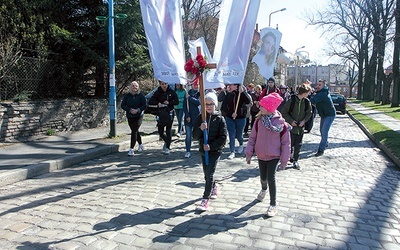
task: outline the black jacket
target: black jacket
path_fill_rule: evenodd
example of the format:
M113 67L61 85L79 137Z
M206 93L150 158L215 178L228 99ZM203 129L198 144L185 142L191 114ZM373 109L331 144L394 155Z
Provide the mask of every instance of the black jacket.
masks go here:
M239 94L239 92L240 91L236 90L231 92L227 92L224 98L221 106L221 110L223 114L227 117L232 118L232 114L235 112L235 108L237 103L237 101ZM243 92L241 93L240 94L240 99L238 104L237 113L237 117L238 119L247 117L246 116L247 110L247 105L244 104L250 104L252 100L248 93Z
M166 91L164 92L161 87L158 87L158 88L154 93L150 99L148 103L150 105L156 105L159 103L164 103L167 99L168 103L169 101L168 108L169 111L174 110L174 105L178 105L179 104L179 100L177 95L175 91L170 88L170 86L168 86Z
M206 113L206 119L208 126L207 133L208 131L208 143L210 146L210 153L217 152L222 152L226 142L227 136L227 130L226 123L224 117L218 113L210 114ZM200 128L202 121L201 113L196 120L193 129L193 139L199 141L199 150L201 154L204 154L204 149L203 147L204 143L204 139L203 132Z
M136 94L128 93L124 96L122 101L121 104L121 108L126 111L126 114L127 118L131 118L143 116L144 112L143 112L146 108L146 101L145 96L141 93L140 92ZM129 113L131 108L136 109L140 108L140 112L136 114Z

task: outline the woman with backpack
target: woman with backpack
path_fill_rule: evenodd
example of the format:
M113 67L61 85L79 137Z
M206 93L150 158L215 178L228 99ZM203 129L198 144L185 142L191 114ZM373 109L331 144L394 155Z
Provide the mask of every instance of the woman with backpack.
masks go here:
M292 95L291 97L284 106L282 110L282 115L287 123L288 123L292 126L292 130L290 131L291 145L291 152L294 156L289 160L293 163L293 167L300 170L300 166L298 162L299 157L299 153L302 146L302 142L304 134L305 126L306 122L311 118L312 114L311 107L311 103L307 97L311 90L310 85L302 84L298 89L298 95Z

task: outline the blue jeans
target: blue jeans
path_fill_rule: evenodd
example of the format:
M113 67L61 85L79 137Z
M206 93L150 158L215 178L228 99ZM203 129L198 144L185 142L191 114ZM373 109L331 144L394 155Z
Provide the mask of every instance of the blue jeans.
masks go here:
M328 134L331 126L335 118L335 116L329 116L325 117L321 117L320 123L320 127L321 139L318 150L324 152L328 142Z
M186 152L190 152L192 141L192 133L193 129L191 125L185 125L186 136L185 139Z
M226 120L227 128L229 136L229 143L230 151L232 154L235 150L235 138L239 141L239 145L243 145L243 137L244 127L246 123L246 118L239 118L233 119L225 116Z
M178 133L181 133L183 128L183 119L184 113L183 109L175 109L176 116L178 121Z

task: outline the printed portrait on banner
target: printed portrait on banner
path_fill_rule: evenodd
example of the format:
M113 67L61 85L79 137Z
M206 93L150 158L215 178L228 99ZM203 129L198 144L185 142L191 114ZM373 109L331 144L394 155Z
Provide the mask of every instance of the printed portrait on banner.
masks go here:
M282 34L279 30L272 28L265 28L261 30L260 35L261 38L259 42L259 49L257 53L253 58L252 62L255 62L259 68L259 72L263 77L267 79L270 77L274 76L274 69L279 48L282 36Z

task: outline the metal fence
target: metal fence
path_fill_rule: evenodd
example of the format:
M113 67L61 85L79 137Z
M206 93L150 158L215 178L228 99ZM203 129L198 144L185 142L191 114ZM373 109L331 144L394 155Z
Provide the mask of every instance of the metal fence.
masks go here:
M16 65L12 66L11 70L7 74L0 83L0 101L30 98L34 96L42 95L46 90L49 87L44 84L45 80L49 76L49 72L53 72L55 65L51 60L37 58L31 57L22 57ZM55 85L57 81L53 81Z

